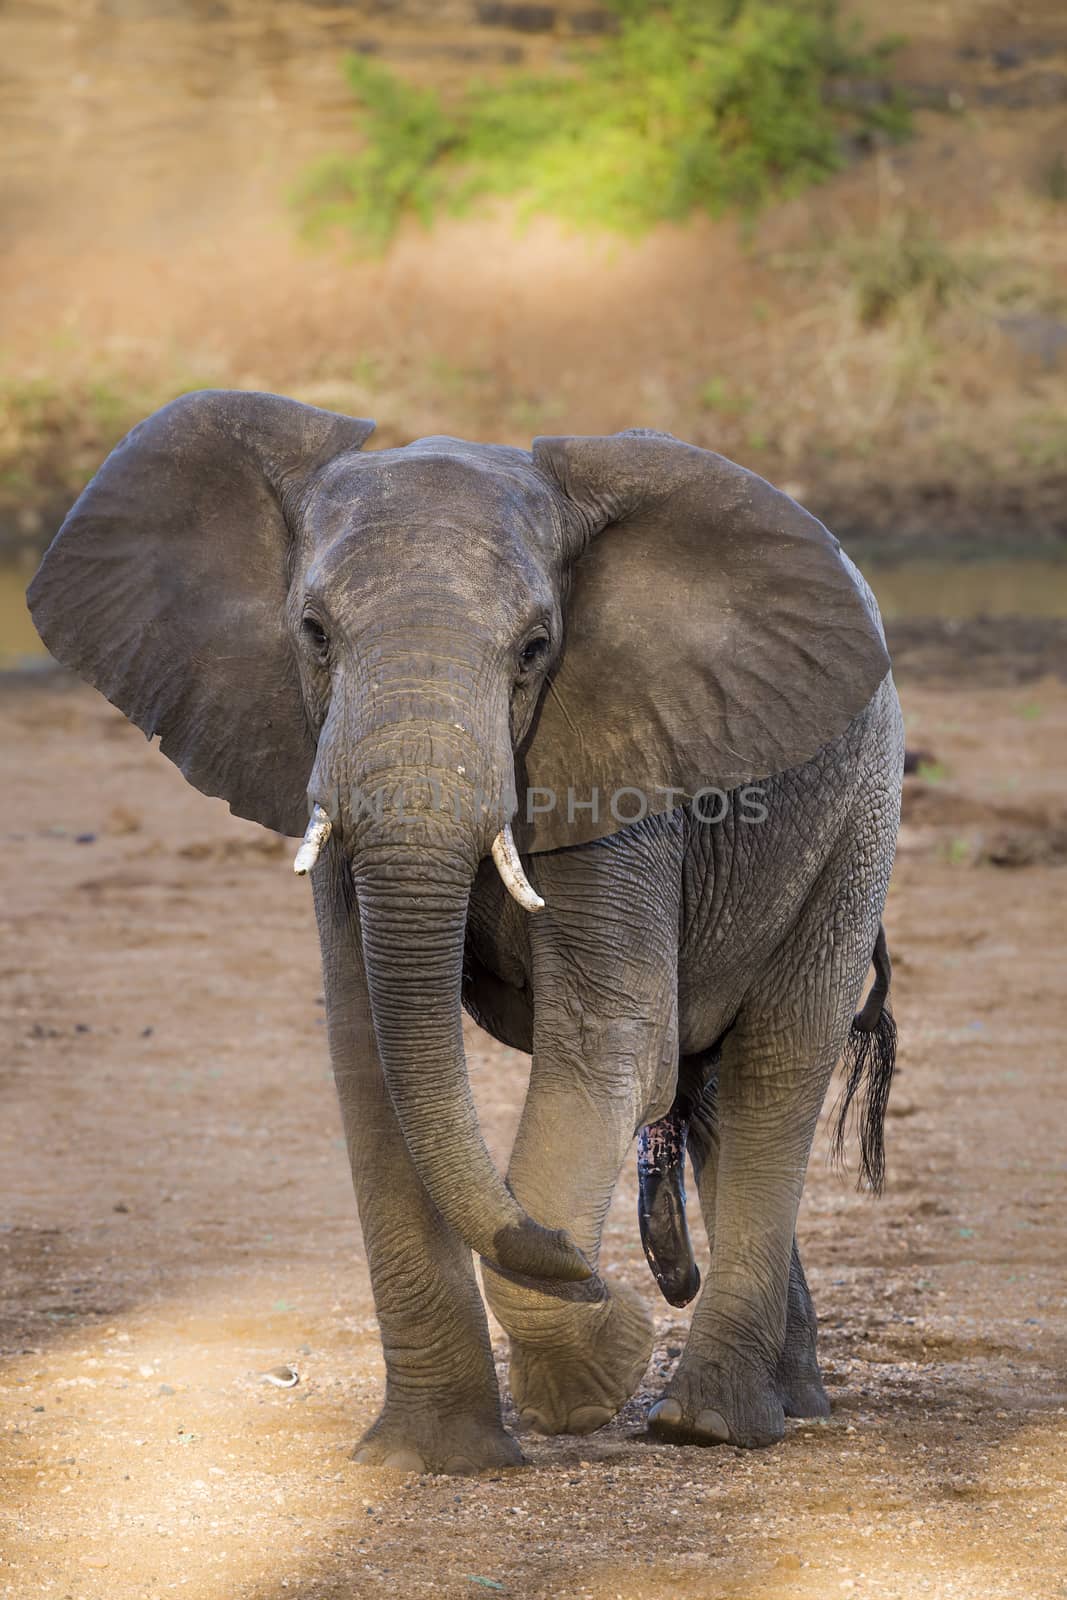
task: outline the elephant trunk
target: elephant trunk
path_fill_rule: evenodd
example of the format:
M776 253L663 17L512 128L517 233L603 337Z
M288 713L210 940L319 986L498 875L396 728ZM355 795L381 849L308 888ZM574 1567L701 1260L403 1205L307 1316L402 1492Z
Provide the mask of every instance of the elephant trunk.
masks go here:
M386 1084L414 1165L437 1211L471 1248L503 1270L536 1278L576 1281L590 1277L590 1266L564 1231L543 1228L526 1214L498 1174L483 1140L469 1085L462 1032L461 998L468 901L478 863L489 851L509 811L507 778L512 762L506 707L496 718L465 712L456 664L445 693L437 684L427 693L428 670L395 672L380 656L374 664L374 693L332 726L349 734L328 753L320 746L319 774L331 767L344 849L356 890L373 1025ZM485 706L484 677L481 692L465 702Z
M445 1221L478 1253L502 1269L530 1277L578 1280L590 1276L590 1268L565 1232L541 1228L520 1207L497 1172L482 1138L466 1072L460 995L470 877L416 847L399 864L397 849L383 846L386 859L376 863L377 850L361 852L356 878L363 946L374 1027L388 1089L409 1151L427 1192Z

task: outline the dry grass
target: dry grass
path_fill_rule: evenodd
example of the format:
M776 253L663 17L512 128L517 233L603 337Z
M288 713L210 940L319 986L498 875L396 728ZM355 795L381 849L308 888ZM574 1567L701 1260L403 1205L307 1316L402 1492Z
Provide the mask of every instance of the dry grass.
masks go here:
M435 234L432 254L412 230L384 266L305 256L283 242L203 292L189 292L160 318L152 263L126 257L121 336L93 288L63 336L19 361L0 384L0 495L23 508L77 488L127 426L173 393L204 384L278 389L322 405L379 418L381 444L439 430L522 443L541 431L601 431L652 423L810 487L866 475L955 476L971 483L1054 469L1067 443L1061 316L1067 303L1067 240L1057 208L1034 198L1008 207L997 225L947 239L905 204L887 211L873 230L848 225L813 240L810 228L780 246L771 227L748 245L726 223L665 231L640 245L611 248L566 238L545 223L519 239L505 221L449 226Z
M635 243L576 236L542 220L519 232L504 211L438 226L431 235L410 224L381 262L301 246L283 203L290 167L251 165L251 137L278 117L241 104L243 190L230 171L225 205L209 182L218 156L203 127L189 125L173 145L145 146L157 166L142 173L101 136L75 167L57 153L48 191L0 261L0 517L35 537L130 422L178 391L202 384L269 388L379 419L381 444L436 430L521 443L540 431L597 432L653 424L735 456L823 501L876 485L944 482L979 503L991 484L1030 485L1061 470L1067 439L1067 213L1052 175L1065 133L1058 107L920 114L914 143L864 159L830 183L767 213L747 233L734 219L660 228ZM902 58L906 75L1003 83L988 56L962 62L961 39L991 51L999 38L1025 42L1028 31L1001 8L959 0L936 23L927 9L910 6L900 24L921 36ZM122 99L124 152L147 112ZM1030 30L1050 32L1056 19L1036 8ZM294 163L311 151L310 123L302 143L293 130ZM284 103L287 127L296 131L297 104ZM181 177L172 196L163 180L172 167ZM336 143L336 106L323 136ZM1042 72L1063 65L1043 55Z

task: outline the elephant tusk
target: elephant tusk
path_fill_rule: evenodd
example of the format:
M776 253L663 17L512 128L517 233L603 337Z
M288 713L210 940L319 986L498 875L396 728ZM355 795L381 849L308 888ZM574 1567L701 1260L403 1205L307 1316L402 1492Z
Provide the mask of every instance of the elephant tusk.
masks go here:
M328 840L332 830L332 823L328 813L317 803L313 808L310 820L302 842L296 854L293 865L294 872L298 875L305 875L313 869L319 858L321 850Z
M528 912L535 912L544 908L545 902L536 892L530 884L523 869L510 824L506 824L492 844L492 856L503 883L516 902Z

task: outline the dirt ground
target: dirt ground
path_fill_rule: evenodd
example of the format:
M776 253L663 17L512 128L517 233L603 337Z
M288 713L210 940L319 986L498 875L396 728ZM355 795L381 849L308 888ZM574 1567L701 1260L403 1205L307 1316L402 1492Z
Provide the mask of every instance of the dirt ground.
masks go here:
M903 684L910 744L927 753L910 790L888 915L902 1063L889 1112L889 1191L880 1203L862 1196L815 1151L800 1223L834 1414L827 1424L791 1424L783 1444L766 1451L674 1449L645 1442L640 1417L679 1353L687 1319L658 1301L637 1240L633 1165L626 1169L608 1227L605 1261L655 1309L659 1341L642 1392L610 1427L585 1439L523 1438L528 1468L480 1480L409 1478L353 1465L348 1454L382 1397L382 1362L327 1062L310 892L289 870L290 848L200 796L100 698L57 677L0 689L0 769L5 794L0 998L7 1049L0 1070L3 1224L0 1228L0 1596L96 1600L181 1594L194 1600L505 1594L602 1600L823 1600L840 1595L1030 1600L1067 1596L1067 1123L1063 1105L1066 684L1050 677L991 688ZM470 1029L471 1069L489 1142L503 1162L522 1098L526 1062ZM285 1362L300 1372L295 1388L277 1389L262 1374Z

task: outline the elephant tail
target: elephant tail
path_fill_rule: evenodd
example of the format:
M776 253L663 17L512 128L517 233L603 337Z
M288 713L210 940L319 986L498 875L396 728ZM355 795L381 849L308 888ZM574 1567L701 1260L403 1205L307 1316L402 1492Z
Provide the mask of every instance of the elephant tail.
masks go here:
M861 1033L874 1034L878 1029L886 1002L891 981L892 967L883 925L879 923L872 959L875 972L875 981L863 1006L854 1019L853 1030Z
M873 1192L881 1193L885 1177L884 1124L896 1059L897 1028L887 1003L892 970L884 930L880 923L872 958L875 971L875 981L864 1004L853 1020L845 1050L846 1080L837 1115L832 1141L833 1159L842 1160L845 1134L851 1108L858 1091L864 1089L860 1119L861 1187L864 1180Z

